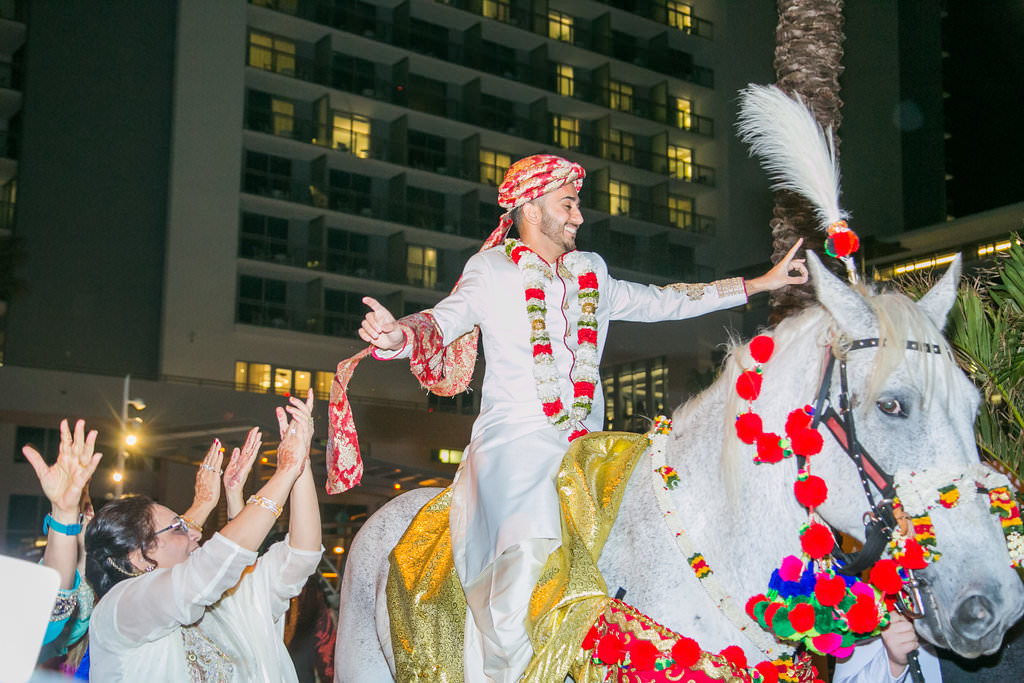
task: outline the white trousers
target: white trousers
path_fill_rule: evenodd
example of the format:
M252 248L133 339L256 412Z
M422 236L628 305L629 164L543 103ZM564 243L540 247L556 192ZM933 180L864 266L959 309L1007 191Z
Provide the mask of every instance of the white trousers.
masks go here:
M519 680L532 658L533 650L525 628L530 596L550 553L560 545L560 539L531 539L522 543L509 547L474 579L463 585L469 608L466 613L463 669L465 683L514 683Z

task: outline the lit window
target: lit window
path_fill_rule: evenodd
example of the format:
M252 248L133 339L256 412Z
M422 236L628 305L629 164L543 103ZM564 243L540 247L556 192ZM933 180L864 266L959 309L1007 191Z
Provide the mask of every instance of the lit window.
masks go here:
M284 368L275 368L274 375L274 390L276 394L286 396L291 395L292 370Z
M439 449L434 452L435 459L442 463L451 464L457 464L461 463L463 455L463 450L459 449Z
M676 98L676 113L675 111L676 126L681 129L688 130L692 129L692 102L688 100Z
M579 120L569 117L557 115L552 115L553 127L553 144L565 149L575 149L579 147L580 137L579 139L580 124Z
M295 44L291 41L256 32L249 32L249 66L286 75L294 75L295 71L296 55Z
M688 33L692 31L692 9L689 5L673 0L667 0L666 3L668 26L682 30Z
M574 71L571 65L558 64L556 67L556 75L557 83L556 90L559 95L570 97L574 96Z
M315 373L316 380L315 389L314 389L316 396L319 400L329 400L331 388L335 375L335 373L319 371Z
M669 145L667 149L669 168L669 174L673 177L687 180L691 180L693 176L693 152L691 149L674 145Z
M435 288L437 276L437 253L435 248L409 245L407 253L407 279L410 284L430 289Z
M634 145L634 139L633 135L616 129L609 129L609 139L604 142L604 152L603 156L607 159L614 161L619 161L625 163L632 163L633 159Z
M633 87L629 84L617 81L609 81L609 104L610 108L626 112L631 112L633 107Z
M628 215L630 210L630 201L631 189L630 185L624 182L615 180L609 180L609 213L613 215Z
M673 225L686 230L690 230L693 228L694 210L694 199L677 195L669 195L668 199L669 217L669 222Z
M311 372L308 371L296 370L294 374L293 394L304 399L306 396L311 384Z
M332 146L337 149L355 154L358 158L369 158L371 135L371 125L369 120L364 117L353 114L334 113Z
M548 34L549 38L571 43L573 42L573 16L556 10L549 10L548 15Z
M273 131L275 135L291 137L294 129L294 104L288 101L274 98L272 102L273 122Z
M501 184L508 169L511 164L511 160L510 155L497 152L491 150L481 149L479 153L481 182L497 186Z
M606 398L605 429L612 430L647 431L653 418L666 411L667 380L668 372L664 358L656 358L606 369L602 373L602 384Z
M271 384L271 364L248 363L248 380L247 387L248 391L252 391L262 393L269 391Z
M501 0L483 0L482 7L482 15L489 18L504 22L510 22L511 8L510 3L499 1Z

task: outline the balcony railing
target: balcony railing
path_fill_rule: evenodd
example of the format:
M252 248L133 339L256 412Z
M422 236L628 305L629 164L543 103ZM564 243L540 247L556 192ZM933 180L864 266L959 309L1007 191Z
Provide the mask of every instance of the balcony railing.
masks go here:
M349 128L332 128L311 121L266 110L247 108L245 120L248 129L333 148L340 151L368 157L438 174L483 183L478 160L461 155L444 153L429 147L401 142L380 136L353 134ZM650 171L698 185L715 186L715 171L713 167L678 160L664 153L639 149L611 139L566 130L549 125L538 141ZM537 128L534 124L505 110L481 106L476 112L478 122L486 127L504 132ZM449 98L445 105L461 112L461 104Z
M239 298L237 304L237 322L265 327L341 337L353 337L361 324L363 315L359 313L348 314L331 312L243 298Z
M250 173L243 185L242 192L289 201L318 208L335 210L344 213L393 222L418 228L476 239L485 238L489 231L482 231L478 221L463 221L457 216L436 207L383 196L378 196L344 190L326 188L322 190L312 185L293 182L286 183L275 179L266 179ZM301 261L292 264L301 265Z
M476 67L465 60L475 56L464 54L462 46L455 42L426 39L410 30L409 22L396 24L378 16L371 6L359 7L360 3L341 6L315 0L261 0L260 4L290 15L297 16L350 33L432 56L443 60ZM608 33L592 31L580 22L572 27L573 44L580 48L639 65L654 71L710 88L714 86L713 70L693 63L692 58L688 54L669 49L651 49L642 43L630 44L616 43ZM546 14L531 13L526 9L503 5L508 11L496 12L492 18L540 35L548 35L548 18ZM468 0L443 0L443 4L481 16L488 16L480 11L481 3ZM710 22L694 18L694 24L710 34Z
M715 225L712 217L676 209L672 209L663 204L650 202L638 197L618 194L614 195L605 191L590 191L580 194L585 207L605 212L615 216L627 217L678 229L691 233L708 235L714 233Z

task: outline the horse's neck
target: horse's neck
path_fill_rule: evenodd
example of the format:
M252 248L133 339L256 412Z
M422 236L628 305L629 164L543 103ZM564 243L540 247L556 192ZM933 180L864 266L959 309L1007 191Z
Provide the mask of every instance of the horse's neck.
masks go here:
M626 600L673 628L698 639L709 650L739 643L756 662L755 645L738 630L749 622L734 623L713 602L725 593L741 611L748 597L765 591L770 574L786 554L799 554L798 532L807 515L794 500L792 487L797 467L791 459L774 465L753 465L754 447L738 442L732 425L738 408L734 393L735 373L726 372L713 386L675 413L667 463L677 471L681 483L671 494L672 515L679 516L685 537L682 543L670 532L653 491L650 461L642 460L634 471L610 542L618 556L607 560L610 592L616 592L616 581L627 590ZM756 407L765 419L765 429L782 433L788 411L810 401L806 386L818 372L805 361L821 351L811 340L800 343L803 362L774 362L767 366L762 399ZM712 570L717 589L708 590L709 582L699 582L687 562L691 553L700 552Z

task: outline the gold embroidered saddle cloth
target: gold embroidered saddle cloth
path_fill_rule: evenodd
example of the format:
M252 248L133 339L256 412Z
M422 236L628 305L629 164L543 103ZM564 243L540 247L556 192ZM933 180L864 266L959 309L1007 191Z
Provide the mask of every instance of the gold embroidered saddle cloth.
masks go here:
M598 557L613 524L631 471L649 443L644 434L605 432L589 435L573 442L563 460L556 479L562 514L562 546L550 555L531 597L527 627L535 654L521 681L536 683L562 681L568 673L578 682L603 680L603 671L598 671L580 647L585 635L610 598L597 566ZM390 555L390 570L386 588L397 681L463 681L462 662L466 600L454 568L448 524L451 489L447 488L422 508Z

